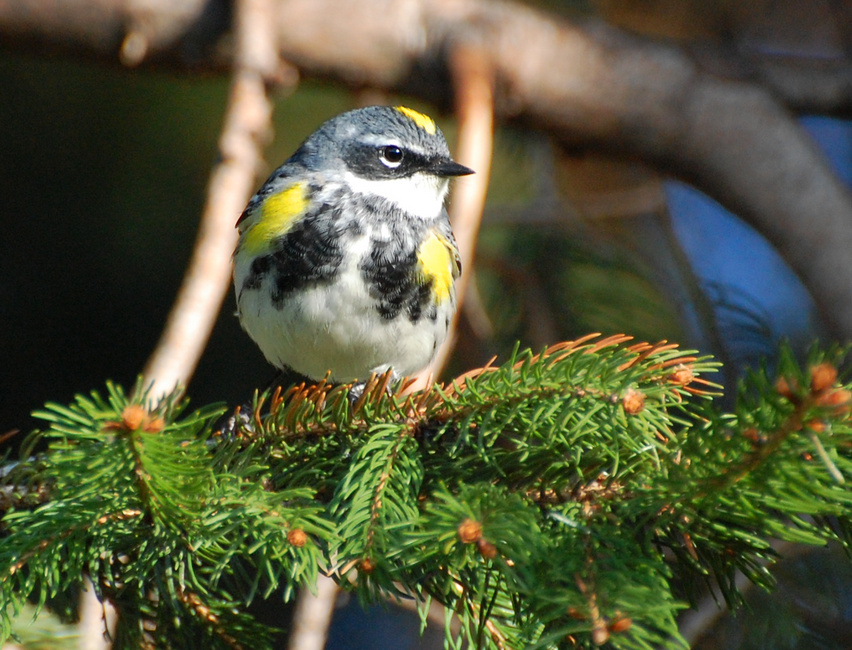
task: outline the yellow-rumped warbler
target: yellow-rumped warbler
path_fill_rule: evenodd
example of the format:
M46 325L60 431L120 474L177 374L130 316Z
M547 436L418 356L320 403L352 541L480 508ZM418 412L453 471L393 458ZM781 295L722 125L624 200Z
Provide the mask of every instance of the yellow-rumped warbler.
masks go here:
M317 381L329 373L333 382L365 381L372 374L392 369L396 377L412 374L428 365L446 335L455 307L455 281L461 272L459 256L444 205L449 178L474 173L451 159L444 136L431 118L406 107L372 106L343 113L321 125L261 187L238 220L239 240L234 256L234 279L240 322L271 364L282 369L288 368Z

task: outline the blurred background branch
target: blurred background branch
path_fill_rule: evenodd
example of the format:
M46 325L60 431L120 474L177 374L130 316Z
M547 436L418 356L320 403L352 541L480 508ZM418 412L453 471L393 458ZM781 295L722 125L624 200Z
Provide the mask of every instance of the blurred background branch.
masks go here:
M474 252L483 215L488 187L493 147L493 69L484 48L477 44L456 44L450 58L451 72L456 100L456 116L458 120L458 143L455 155L456 160L476 171L475 175L455 183L450 210L450 217L460 256L463 272L457 283L457 299L459 306L451 323L450 332L429 366L419 373L418 381L412 386L413 390L425 387L431 379L438 377L446 365L456 339L457 324L470 291L476 291L474 278ZM474 298L473 305L481 302L478 298Z
M741 79L741 73L725 79L705 70L683 47L642 38L598 22L569 22L516 3L475 0L439 0L401 3L390 0L289 0L275 4L275 41L280 54L305 76L334 78L353 86L369 86L413 94L446 105L451 91L445 82L449 44L467 39L481 42L495 70L495 108L498 120L532 124L553 133L566 146L640 157L662 170L689 181L749 222L775 245L808 286L830 331L838 338L852 337L852 275L844 272L852 242L852 196L792 117L791 108L782 104L784 93ZM82 0L75 4L25 0L0 4L0 33L19 46L45 45L127 63L127 38L141 42L129 60L135 65L168 66L174 68L215 67L232 58L225 35L229 20L225 3ZM792 77L767 73L759 76L763 83ZM801 99L790 103L801 109Z
M184 278L160 339L143 371L143 384L156 397L188 384L207 344L230 284L231 266L222 262L230 257L236 243L236 234L233 215L242 209L253 191L262 158L262 147L270 137L272 108L265 91L282 72L277 56L272 29L273 0L236 0L234 23L235 44L233 78L225 121L219 144L221 158L211 173L207 198L194 248ZM115 627L115 610L110 602L100 603L93 589L85 589L81 595L80 635L82 647L88 649L103 648ZM133 22L121 45L120 58L126 65L134 65L142 60L156 41L142 23Z
M230 285L231 267L222 260L229 260L236 244L235 214L239 214L254 191L263 156L262 147L270 139L272 106L266 95L267 86L277 81L281 71L272 28L275 3L271 0L238 0L236 4L234 72L224 127L219 142L220 160L211 173L206 204L202 216L196 243L184 279L160 340L143 373L146 389L150 384L152 395L159 396L188 383L205 348Z
M591 329L681 340L725 360L728 387L748 364L772 359L774 341L787 332L757 295L772 296L786 314L808 310L779 287L793 276L769 264L770 283L746 292L730 278L755 276L764 252L740 246L748 233L733 215L719 227L726 237L711 237L692 217L722 211L718 204L666 178L684 179L751 224L774 245L811 292L831 338L852 339L852 201L848 187L848 131L799 118L807 112L845 118L852 114L852 15L848 3L831 0L732 2L725 0L510 2L473 0L87 0L0 0L0 73L5 91L0 107L9 241L35 245L10 247L0 294L10 345L2 350L5 372L0 430L26 427L20 415L49 399L99 384L107 373L129 384L155 342L196 234L188 272L156 352L144 371L159 393L192 377L227 289L236 219L265 167L261 153L275 117L269 90L303 81L296 104L276 102L278 136L269 157L276 164L325 118L352 106L352 94L391 102L396 94L438 116L460 160L479 173L456 184L452 207L465 265L466 298L456 332L455 369L467 370L521 341L538 348ZM272 374L225 308L193 386L193 399L242 401ZM319 622L308 630L320 647L336 600L328 588ZM694 250L734 249L735 253L697 266ZM488 190L488 204L481 236L479 219ZM307 648L294 634L291 647Z

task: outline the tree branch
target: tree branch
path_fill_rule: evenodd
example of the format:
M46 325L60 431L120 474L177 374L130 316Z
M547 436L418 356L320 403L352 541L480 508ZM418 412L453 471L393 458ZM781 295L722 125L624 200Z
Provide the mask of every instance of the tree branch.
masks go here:
M305 586L300 589L296 607L293 618L293 625L287 647L292 650L322 650L325 646L329 626L332 618L337 596L339 589L332 578L319 574L316 585L316 594L312 594Z
M230 284L231 272L230 258L236 243L235 221L251 194L262 157L261 146L269 134L272 108L266 96L266 83L278 74L278 62L271 22L273 3L269 0L241 0L237 5L236 25L237 47L234 76L225 123L219 143L222 159L211 174L207 199L192 258L161 338L144 371L146 385L153 384L152 392L155 396L172 390L176 385L187 385L204 349Z
M811 290L835 338L852 338L852 274L848 274L848 251L852 249L852 196L793 117L766 88L706 73L683 49L656 43L596 24L572 24L515 3L479 0L349 0L289 0L276 4L274 24L279 52L305 75L338 79L354 86L370 86L416 94L444 106L449 106L448 55L454 42L481 42L495 70L495 111L498 119L523 122L547 130L570 148L594 148L621 156L637 157L690 182L751 223L774 243ZM105 0L80 0L73 4L43 0L0 0L0 32L16 43L36 41L118 60L118 53L133 29L146 33L144 54L133 62L190 67L220 39L227 11L223 0L170 3L165 0L139 0L133 3ZM212 67L222 61L210 54L201 60Z
M700 46L688 46L688 52L704 72L717 74L723 78L743 81L764 87L781 103L792 111L804 114L826 114L848 119L852 114L852 62L848 59L748 50L738 51Z
M489 181L493 146L493 69L485 50L478 44L459 44L450 56L456 99L456 112L459 122L459 134L456 159L477 172L472 176L456 182L450 207L450 217L461 260L463 272L457 283L457 303L459 308L452 318L448 334L429 366L418 374L418 379L412 386L412 390L425 388L445 367L454 344L458 321L474 272L474 251L484 208Z

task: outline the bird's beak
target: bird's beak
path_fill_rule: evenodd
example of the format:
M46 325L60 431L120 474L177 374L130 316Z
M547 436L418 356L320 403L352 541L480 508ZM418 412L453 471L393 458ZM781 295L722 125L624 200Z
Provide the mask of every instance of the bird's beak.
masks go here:
M473 170L450 159L437 159L430 165L428 171L438 176L445 177L451 177L469 175L475 173Z

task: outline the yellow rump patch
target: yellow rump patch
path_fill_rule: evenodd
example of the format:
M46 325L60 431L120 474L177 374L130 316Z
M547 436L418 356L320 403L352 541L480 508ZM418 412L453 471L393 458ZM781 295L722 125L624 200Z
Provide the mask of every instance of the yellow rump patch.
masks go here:
M404 106L396 106L395 109L413 121L416 125L424 130L431 135L435 135L437 127L433 119L426 115Z
M246 234L242 245L248 253L253 255L261 253L270 248L272 241L284 235L296 220L305 213L308 204L308 200L305 183L296 183L282 191L266 197L259 207L260 215L257 221Z
M456 275L454 271L456 264L451 244L442 236L434 232L421 244L418 253L419 272L426 281L432 281L435 300L440 303L449 298Z

